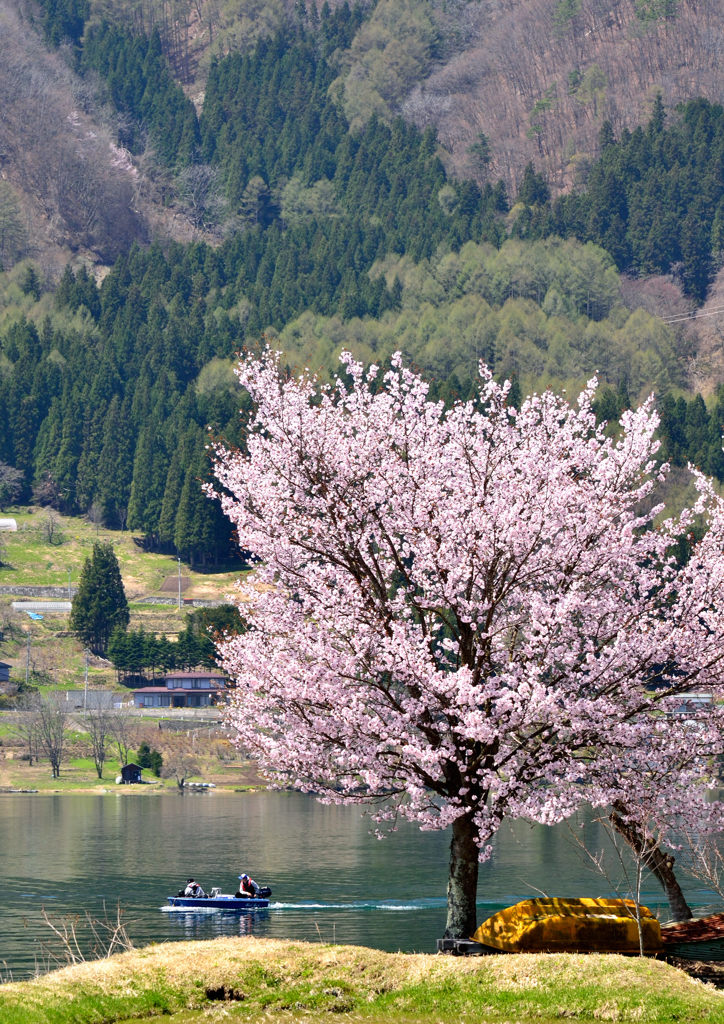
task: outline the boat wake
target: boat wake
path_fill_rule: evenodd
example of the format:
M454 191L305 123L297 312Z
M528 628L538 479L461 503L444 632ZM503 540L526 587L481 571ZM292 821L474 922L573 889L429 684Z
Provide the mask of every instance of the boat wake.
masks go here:
M271 902L269 908L271 910L348 910L352 911L369 910L379 911L406 912L431 909L446 906L446 901L442 899L426 899L410 901L371 900L363 900L344 902L309 901L289 902Z

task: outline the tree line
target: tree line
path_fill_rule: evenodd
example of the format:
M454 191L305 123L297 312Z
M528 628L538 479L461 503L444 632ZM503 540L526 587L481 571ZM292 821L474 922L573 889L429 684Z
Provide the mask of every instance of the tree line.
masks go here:
M235 634L243 631L244 626L237 608L231 604L214 608L200 609L187 616L187 624L174 640L148 632L143 629L129 630L119 626L115 628L109 639L107 656L117 670L119 681L126 685L143 685L149 677L177 669L187 669L204 668L217 670L216 657L216 647L213 637L226 633Z

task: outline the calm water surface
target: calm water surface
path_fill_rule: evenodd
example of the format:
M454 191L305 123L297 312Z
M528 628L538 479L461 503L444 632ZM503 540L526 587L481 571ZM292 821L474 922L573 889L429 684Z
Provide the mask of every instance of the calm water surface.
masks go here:
M0 872L4 898L0 914L0 980L17 980L53 966L49 952L59 949L41 915L41 907L57 920L79 912L103 919L105 906L111 919L119 902L133 944L252 933L257 936L361 944L388 950L431 951L444 930L448 833L424 833L403 822L396 833L381 842L370 833L370 821L355 807L326 807L305 796L287 793L135 795L112 792L105 795L0 795ZM594 873L574 847L568 827L533 828L520 824L499 833L491 860L480 868L479 918L526 897L541 895L615 895L611 882ZM243 914L163 912L165 902L192 874L207 890L216 885L232 893L242 870L274 888L270 910ZM686 886L691 903L721 909L699 882ZM582 830L592 848L605 845L603 833L590 822ZM662 904L658 889L648 882L645 894L649 906Z

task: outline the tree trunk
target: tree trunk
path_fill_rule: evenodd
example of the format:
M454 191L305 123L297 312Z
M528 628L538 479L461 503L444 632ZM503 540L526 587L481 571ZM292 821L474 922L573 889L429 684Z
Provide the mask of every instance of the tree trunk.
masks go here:
M654 839L646 838L634 823L626 821L621 815L626 812L624 807L616 806L610 817L613 826L630 845L645 867L655 876L662 886L668 900L672 916L675 921L685 921L691 919L693 915L676 878L674 870L675 859L672 855L664 853Z
M476 928L476 905L478 874L478 856L479 852L477 832L471 819L464 815L454 821L450 852L449 878L447 893L448 907L445 938L467 939L471 938Z

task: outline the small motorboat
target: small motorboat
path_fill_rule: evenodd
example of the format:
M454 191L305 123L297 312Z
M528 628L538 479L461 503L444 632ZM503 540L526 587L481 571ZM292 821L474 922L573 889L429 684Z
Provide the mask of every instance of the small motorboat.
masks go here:
M491 952L563 952L640 954L639 935L635 904L632 900L583 898L539 898L522 901L493 915L479 926L471 939ZM639 906L639 912L644 952L649 955L659 954L663 947L659 922L647 907Z
M271 889L263 886L255 896L228 894L222 893L220 888L212 888L210 894L194 896L184 896L182 889L177 896L168 896L168 906L181 910L185 909L206 908L224 911L250 911L268 908L270 903Z
M705 917L663 926L661 930L665 956L688 960L724 962L724 914L716 914Z

